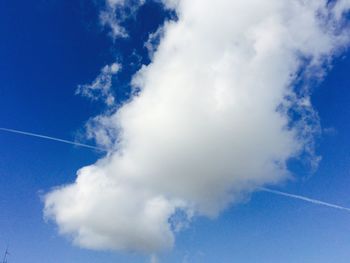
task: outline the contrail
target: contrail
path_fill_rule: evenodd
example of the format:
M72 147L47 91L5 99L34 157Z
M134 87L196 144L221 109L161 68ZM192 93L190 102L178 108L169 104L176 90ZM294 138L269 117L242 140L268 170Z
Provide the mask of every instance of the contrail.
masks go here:
M107 150L99 147L81 143L76 142L67 140L39 134L23 131L13 129L3 128L0 127L0 131L4 131L12 133L24 135L28 136L35 137L43 139L55 141L59 142L87 148L101 151L105 151Z
M314 204L328 207L349 212L350 212L350 208L345 207L334 204L329 203L322 201L299 195L297 195L267 188L261 187L260 186L259 190L265 192L271 193L277 195L300 200ZM0 131L4 131L12 133L24 135L49 140L55 141L59 142L87 148L102 151L107 151L106 149L99 147L81 143L76 142L58 138L39 134L23 131L13 129L3 128L0 127Z
M300 200L314 204L328 207L340 210L344 210L345 211L350 212L350 208L345 207L329 203L314 199L303 196L297 195L279 191L266 188L258 188L262 191L278 195Z

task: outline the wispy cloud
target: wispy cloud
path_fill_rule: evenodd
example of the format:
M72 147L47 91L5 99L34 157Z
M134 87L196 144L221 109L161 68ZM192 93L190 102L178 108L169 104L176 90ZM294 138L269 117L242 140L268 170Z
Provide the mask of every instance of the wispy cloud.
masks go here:
M112 63L114 64L104 66L101 70L100 74L96 78L93 82L89 84L79 85L77 91L76 89L76 94L79 94L88 98L92 100L97 100L101 99L109 106L113 105L115 100L113 93L111 89L112 85L112 80L113 76L117 74L121 69L121 65L117 63Z
M124 20L133 16L140 6L144 4L145 0L105 0L105 4L103 8L100 13L100 21L103 26L107 26L110 30L110 34L113 39L118 38L124 38L129 36L125 28L121 24Z

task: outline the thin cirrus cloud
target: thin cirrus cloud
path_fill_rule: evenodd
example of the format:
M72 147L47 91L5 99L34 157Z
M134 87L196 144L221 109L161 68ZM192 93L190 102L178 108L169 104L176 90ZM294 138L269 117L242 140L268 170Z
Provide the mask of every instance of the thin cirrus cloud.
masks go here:
M349 28L345 27L344 19L349 6L349 1L310 0L306 1L272 0L268 1L252 0L233 1L229 0L182 0L172 1L162 0L166 8L174 8L179 19L163 24L161 42L152 55L152 61L133 76L132 85L140 91L114 113L107 113L94 118L98 125L89 127L102 137L96 141L110 149L107 155L92 165L81 168L74 183L51 191L45 196L45 216L57 223L61 234L71 236L75 245L92 249L106 249L152 253L173 248L176 232L187 226L194 216L216 217L225 209L251 192L267 185L277 184L291 177L286 164L289 159L307 154L311 163L318 164L313 152L313 134L318 131L317 118L309 99L310 92L306 87L300 90L295 88L295 83L306 78L321 78L326 74L330 61L349 45Z

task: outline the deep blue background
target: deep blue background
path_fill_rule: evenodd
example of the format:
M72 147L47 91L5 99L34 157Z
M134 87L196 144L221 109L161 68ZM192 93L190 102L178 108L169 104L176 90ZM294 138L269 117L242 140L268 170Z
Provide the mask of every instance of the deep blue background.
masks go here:
M0 4L0 126L29 131L72 140L81 132L86 121L104 110L104 104L94 103L75 95L77 85L92 82L104 65L117 61L123 64L123 70L114 81L115 92L120 103L130 94L129 79L141 64L150 62L143 44L150 32L155 31L159 24L174 14L165 13L157 3L149 3L140 10L139 14L124 23L130 34L130 38L113 41L108 35L108 31L99 25L98 12L101 2L89 0L2 0ZM179 234L175 250L163 256L163 262L215 262L264 262L269 263L328 262L347 263L350 257L350 213L317 206L265 193L256 193L250 201L227 211L218 220L196 219L191 228ZM53 142L0 132L0 254L9 242L11 255L9 262L85 262L146 262L148 258L136 255L93 252L72 247L66 239L58 236L55 226L43 220L40 196L52 187L75 181L75 171L85 165L93 163L101 155L96 152ZM350 60L347 55L337 59L331 72L320 86L314 88L313 103L319 113L324 132L318 143L318 152L323 158L318 171L307 179L304 175L309 172L300 167L302 175L281 189L286 191L305 195L350 207L350 138L350 104L349 77Z

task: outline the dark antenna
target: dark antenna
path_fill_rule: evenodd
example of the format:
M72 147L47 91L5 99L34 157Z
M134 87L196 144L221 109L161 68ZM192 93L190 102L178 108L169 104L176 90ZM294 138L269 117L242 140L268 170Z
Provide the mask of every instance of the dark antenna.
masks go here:
M7 258L10 254L8 248L8 247L7 245L6 251L5 251L2 263L7 263Z

